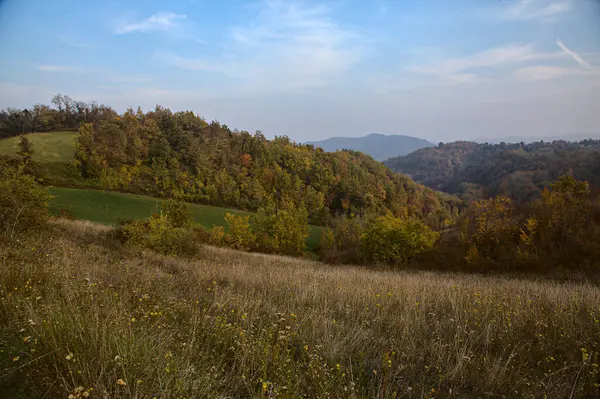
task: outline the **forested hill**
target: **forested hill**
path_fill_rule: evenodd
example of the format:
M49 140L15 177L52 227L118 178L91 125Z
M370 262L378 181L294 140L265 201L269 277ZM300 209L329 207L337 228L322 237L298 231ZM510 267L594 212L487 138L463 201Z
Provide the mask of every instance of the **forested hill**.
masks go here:
M384 164L396 172L410 175L414 180L434 189L456 194L466 199L480 198L502 194L506 194L520 201L525 201L537 198L544 187L561 175L572 171L574 178L588 181L592 189L600 188L600 140L585 140L577 142L568 142L562 141L507 144L480 144L464 141L445 144L419 150L408 155L389 159Z
M54 99L55 108L36 106L36 111L8 110L2 114L16 117L0 119L0 130L7 132L17 130L24 126L31 131L50 126L55 130L80 126L76 142L75 164L89 186L113 190L176 198L192 202L254 210L269 206L305 209L311 223L323 225L337 215L393 214L399 216L413 216L424 220L432 227L442 226L456 214L456 199L415 183L410 178L395 173L365 154L354 151L326 152L311 145L297 144L285 136L267 140L263 134L232 130L216 121L208 122L192 112L175 112L158 106L150 112L129 110L121 115L109 107L72 101L69 97L59 96Z
M433 146L429 141L415 137L403 135L394 135L370 134L364 137L334 137L321 141L307 143L321 148L326 151L332 152L345 149L360 151L371 156L378 161L383 161L392 157L404 155L422 148Z

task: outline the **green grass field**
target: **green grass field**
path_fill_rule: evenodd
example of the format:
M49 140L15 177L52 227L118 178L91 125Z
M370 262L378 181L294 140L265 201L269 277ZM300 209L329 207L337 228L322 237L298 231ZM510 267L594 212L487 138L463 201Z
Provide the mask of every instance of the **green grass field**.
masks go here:
M35 133L27 134L26 137L32 142L34 151L33 160L40 163L52 163L59 162L68 163L72 161L74 154L74 139L78 132L50 132L48 133ZM4 154L13 155L17 153L18 149L19 137L0 139L0 154Z
M50 214L58 215L61 209L70 210L75 218L110 225L116 225L120 220L129 218L142 219L151 215L154 211L159 210L164 200L146 196L96 190L52 187L49 192L54 196L49 205ZM209 229L215 226L226 225L224 217L227 212L243 215L252 215L252 213L207 205L189 204L190 210L194 221ZM307 250L314 251L319 245L322 229L315 226L310 226L309 235L307 242Z

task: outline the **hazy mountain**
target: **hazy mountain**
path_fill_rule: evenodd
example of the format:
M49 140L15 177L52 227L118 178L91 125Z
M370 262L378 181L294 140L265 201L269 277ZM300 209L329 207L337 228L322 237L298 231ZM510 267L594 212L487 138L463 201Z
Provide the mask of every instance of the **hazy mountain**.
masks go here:
M335 137L320 141L309 142L306 144L312 144L328 152L332 152L344 149L355 150L360 151L371 156L376 160L383 161L389 158L407 154L419 149L433 146L434 144L426 140L410 136L400 135L386 135L373 133L363 137Z

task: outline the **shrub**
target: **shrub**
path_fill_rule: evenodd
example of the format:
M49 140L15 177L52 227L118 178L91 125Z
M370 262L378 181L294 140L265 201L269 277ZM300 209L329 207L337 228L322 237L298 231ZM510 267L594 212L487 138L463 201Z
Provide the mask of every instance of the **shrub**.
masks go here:
M196 240L200 243L209 243L210 241L210 236L211 238L210 232L206 230L203 226L199 225L194 225L192 228L193 233Z
M255 221L257 246L260 251L270 253L277 253L287 255L301 255L306 245L306 239L308 235L308 217L306 209L296 207L291 204L286 204L281 207L270 206L259 209Z
M323 232L321 248L323 260L333 264L342 263L360 263L359 251L361 239L361 235L364 229L366 222L365 218L341 216L334 219L332 223L333 234Z
M519 234L518 221L514 218L515 206L510 198L501 196L488 199L476 201L469 207L460 222L461 240L468 254L468 260L472 263L478 259L497 260L508 257L514 257L516 245L519 241ZM470 248L475 247L476 251Z
M225 237L225 242L232 248L244 251L249 251L255 247L256 239L249 222L249 216L238 216L228 212L225 216L225 220L229 226L229 230Z
M218 246L224 246L225 242L224 243L225 231L223 226L214 226L210 231L210 237L209 241L211 245Z
M13 236L18 233L28 231L32 231L45 224L48 218L48 213L47 209L50 196L46 189L36 184L34 178L24 173L23 166L13 166L1 161L0 166L0 234L9 236Z
M122 241L128 244L133 245L146 246L147 241L148 227L148 222L143 220L132 220L128 221L123 221L118 231L118 234Z
M118 234L125 243L148 248L160 253L168 255L193 255L197 252L199 245L196 234L193 230L177 227L173 227L164 214L153 215L147 220L133 220L128 222L124 222L120 228Z
M22 135L21 134L20 138L18 154L22 157L24 163L28 163L30 161L31 157L33 154L33 144L26 136Z
M181 228L188 228L191 224L191 214L186 203L170 199L162 204L162 213L166 216L167 220L172 227Z
M390 215L377 218L369 224L366 230L361 237L361 252L367 261L385 262L391 264L407 263L423 252L431 249L439 237L438 233L433 231L419 220L413 219L404 220Z

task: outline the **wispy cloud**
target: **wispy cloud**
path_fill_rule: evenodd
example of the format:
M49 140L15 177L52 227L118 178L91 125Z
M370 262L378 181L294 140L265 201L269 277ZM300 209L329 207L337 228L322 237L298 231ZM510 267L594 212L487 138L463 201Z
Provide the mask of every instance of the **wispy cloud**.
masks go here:
M600 76L600 70L594 68L590 63L568 47L558 38L556 41L557 46L562 50L565 56L571 58L583 68L575 67L570 67L546 65L539 65L523 67L515 70L514 74L518 81L545 81L557 79L569 76Z
M557 39L556 44L567 54L571 57L581 66L585 68L591 68L592 66L589 62L584 59L578 54L573 51L569 48L559 39Z
M42 65L38 67L38 70L45 72L60 72L80 74L101 74L106 72L100 69L95 69L83 67L62 65Z
M159 12L142 21L125 23L120 24L115 31L116 34L126 34L136 32L141 32L145 33L155 31L168 31L180 27L181 21L186 19L188 15L182 14L178 14L170 12Z
M108 70L76 66L66 65L40 65L37 70L44 72L64 73L75 74L82 74L97 75L102 77L109 82L123 82L134 83L145 82L149 80L148 77L142 76L134 76L122 75Z
M90 43L88 43L81 41L73 36L74 35L61 34L59 37L60 42L61 42L70 46L73 47L84 49L89 49L94 47L94 45Z
M600 76L600 70L561 67L557 66L538 65L536 66L526 67L520 68L514 71L515 77L521 81L544 81L562 78L568 76Z
M496 68L513 65L535 60L554 59L566 58L563 52L544 53L536 52L532 44L522 45L511 44L505 46L497 47L460 57L452 57L429 65L411 66L405 68L406 70L423 74L434 75L445 81L456 84L477 82L482 79L474 71L485 68Z
M560 14L570 11L572 8L572 0L519 0L511 3L509 6L497 11L497 15L500 19L511 20L534 20L539 19L546 20L550 18L555 17Z
M341 26L333 20L331 10L323 5L309 6L283 1L267 1L262 3L257 18L246 25L232 27L223 55L214 58L198 57L184 58L172 54L160 53L155 54L158 59L169 65L185 69L218 72L240 80L243 88L254 90L259 89L302 89L329 84L359 62L363 55L359 35Z

